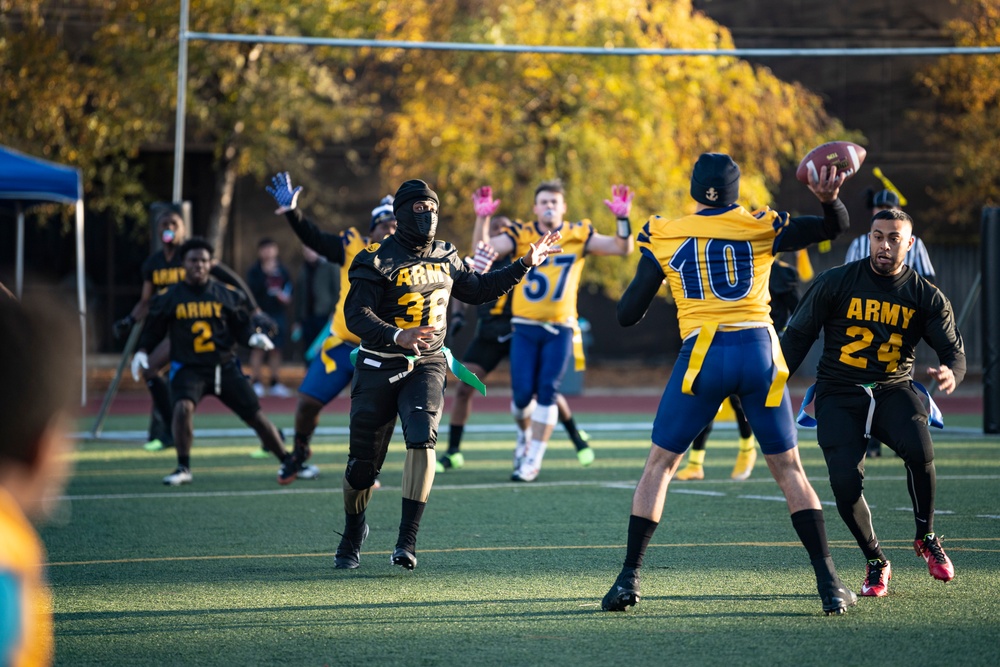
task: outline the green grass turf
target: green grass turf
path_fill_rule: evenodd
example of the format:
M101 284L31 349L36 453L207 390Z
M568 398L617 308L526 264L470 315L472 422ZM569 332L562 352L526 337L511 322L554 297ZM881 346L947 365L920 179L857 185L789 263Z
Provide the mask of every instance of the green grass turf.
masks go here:
M372 529L358 571L335 571L331 562L342 524L340 481L347 450L342 439L320 438L312 458L323 470L320 480L278 487L275 461L248 457L258 445L253 439L201 440L193 451L194 485L171 490L159 482L174 466L173 452L147 454L134 443L85 442L77 453L77 471L56 521L43 529L54 592L58 665L608 665L908 665L928 661L967 665L1000 664L1000 440L938 437L938 530L959 574L949 585L934 581L910 547L913 525L902 463L890 454L868 465L866 494L895 572L887 599L863 599L843 617L823 617L810 566L790 524L784 503L762 460L746 483L727 479L737 450L733 431L718 431L709 442L705 482L673 483L665 515L646 557L640 605L623 614L602 613L599 604L621 565L631 493L649 447L646 432L594 435L597 462L584 470L564 437L554 439L537 483L508 483L512 442L501 436L467 436L465 468L439 475L420 529L417 569L410 574L388 564L400 515L401 441L394 442L367 515ZM834 558L845 580L856 590L864 573L864 560L832 505L826 513ZM803 432L802 454L807 471L824 502L832 500L815 437ZM228 417L196 417L198 428L235 425ZM105 430L140 428L143 422L114 417ZM476 423L503 421L501 416L476 415ZM333 415L323 425L344 424ZM604 418L586 415L583 424ZM274 421L290 426L288 415Z

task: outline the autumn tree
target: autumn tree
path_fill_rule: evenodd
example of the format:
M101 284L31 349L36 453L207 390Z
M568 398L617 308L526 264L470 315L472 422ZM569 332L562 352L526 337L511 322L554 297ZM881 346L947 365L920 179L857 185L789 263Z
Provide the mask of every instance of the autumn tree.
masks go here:
M944 56L918 75L918 80L937 101L938 107L931 113L920 114L918 118L924 122L930 143L947 151L952 155L952 176L948 185L933 192L943 218L952 224L974 230L984 205L996 206L1000 201L1000 162L996 157L996 148L1000 143L1000 80L997 54L971 56ZM956 46L992 46L1000 43L1000 0L961 0L964 17L949 22L945 28L954 37Z
M53 12L52 3L39 0L0 0L0 89L3 99L0 109L0 142L27 153L79 168L82 173L87 207L95 211L108 211L115 220L143 214L144 191L135 159L144 143L166 130L162 119L142 100L123 87L105 63L89 56L86 49L77 47L87 39L74 31L80 22L92 19L88 3L72 3L72 7ZM64 206L52 210L67 211Z
M707 151L729 152L743 167L741 200L749 206L769 205L783 166L796 161L816 144L844 132L840 124L825 113L819 98L798 85L780 81L767 69L730 57L631 57L472 52L410 51L394 54L400 109L391 115L382 143L384 178L392 184L411 177L424 177L438 189L449 236L459 240L466 236L472 217L469 195L479 184L490 183L503 201L502 210L512 216L530 216L533 188L543 179L560 176L566 184L570 218L591 218L601 232L612 233L613 221L602 204L613 183L629 183L637 192L633 218L640 225L649 214L677 215L694 209L688 193L690 169L698 154ZM597 0L573 2L562 0L486 0L479 2L412 0L405 3L386 2L385 29L396 39L542 45L700 49L734 48L730 32L693 9L689 0L652 3L636 0ZM589 276L616 294L632 276L633 258L595 258ZM455 17L447 21L428 21L429 16Z
M220 248L231 215L236 179L249 174L261 181L278 169L288 169L320 196L317 206L322 211L322 185L312 177L317 155L334 143L341 143L369 132L371 113L363 95L355 94L351 86L351 51L257 42L189 42L186 132L188 145L211 145L214 159L214 204L209 216L208 238ZM125 62L119 72L138 95L157 101L160 114L173 114L177 75L179 4L176 0L130 0L108 3L109 20L94 38L100 48ZM287 3L263 0L233 3L229 0L192 1L189 30L197 32L274 35L300 35L332 30L336 3Z

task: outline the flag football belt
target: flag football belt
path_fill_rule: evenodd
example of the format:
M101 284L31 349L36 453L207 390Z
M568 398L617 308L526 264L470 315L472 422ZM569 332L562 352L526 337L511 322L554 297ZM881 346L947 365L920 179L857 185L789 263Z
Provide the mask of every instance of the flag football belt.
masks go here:
M439 353L443 354L452 373L461 381L476 389L481 395L486 396L486 385L462 363L456 359L448 347L442 347ZM351 363L358 368L357 358L360 351L379 357L404 359L407 363L406 369L388 379L390 383L394 383L405 377L412 372L416 360L421 357L417 355L407 355L399 353L394 353L374 351L366 348L363 345L351 351L350 356ZM365 360L369 365L380 366L381 364L373 360Z
M818 425L816 418L806 410L813 404L815 397L816 385L812 384L806 391L796 419L797 423L808 428L814 428ZM927 399L927 407L930 425L940 429L944 427L942 413L926 388L918 382L912 381L913 386ZM878 383L856 385L863 389L869 397L869 404L865 427L865 439L871 438L870 432L875 408L875 399L872 390L877 387Z
M732 330L740 330L748 328L767 328L771 342L771 355L776 371L769 388L764 407L778 407L781 402L786 381L789 375L788 369L780 349L780 344L773 326L760 323L747 323L743 325L721 325L723 331ZM703 323L697 335L682 383L682 393L694 396L693 385L702 367L713 339L720 326L717 322Z
M572 344L574 363L574 370L580 372L586 370L586 363L583 342L582 332L576 319L565 323L551 322L547 322L517 317L511 319L512 324L521 324L541 327L551 334L556 335L560 333L558 327L571 328L573 333L572 338Z

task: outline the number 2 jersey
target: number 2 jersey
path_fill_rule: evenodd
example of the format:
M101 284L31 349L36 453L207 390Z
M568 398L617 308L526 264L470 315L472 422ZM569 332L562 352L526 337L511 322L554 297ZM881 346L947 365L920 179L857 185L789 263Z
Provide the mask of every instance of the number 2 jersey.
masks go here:
M817 276L795 310L782 339L782 349L791 372L799 366L822 328L824 335L824 344L817 371L817 380L845 384L902 384L909 381L916 345L922 337L936 351L941 362L952 369L958 383L964 376L966 364L963 341L957 328L951 304L940 290L906 265L898 275L883 276L874 272L868 258L822 272Z
M151 301L149 314L139 342L139 349L152 350L168 333L171 341L170 357L172 362L184 365L214 366L227 363L233 358L233 349L237 343L246 343L253 332L250 321L251 311L247 298L235 289L210 278L205 285L197 286L179 282L155 295Z
M359 336L365 348L369 350L412 355L414 350L397 346L392 340L397 330L429 325L435 327L429 348L421 354L431 354L443 348L448 318L448 306L452 295L461 301L475 305L494 300L510 291L528 271L519 260L506 267L481 275L467 268L453 245L438 241L433 242L427 251L418 255L398 243L393 235L381 242L371 244L354 259L349 272L350 290L344 305L347 327Z

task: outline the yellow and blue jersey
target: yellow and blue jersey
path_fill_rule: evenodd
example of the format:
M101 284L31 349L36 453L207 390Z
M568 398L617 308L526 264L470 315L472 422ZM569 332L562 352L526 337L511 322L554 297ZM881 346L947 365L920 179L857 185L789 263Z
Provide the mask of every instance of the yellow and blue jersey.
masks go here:
M344 314L344 307L349 289L349 282L348 273L355 256L367 247L368 243L356 228L351 227L340 233L344 249L345 257L340 269L341 287L339 298L331 323L330 332L339 339L357 346L361 340L348 329Z
M54 647L51 595L44 581L41 568L45 557L44 550L36 532L13 497L0 486L0 664L13 667L44 666L52 663Z
M637 238L640 251L660 266L676 299L681 337L686 338L706 324L727 325L771 323L769 288L770 270L775 258L773 250L775 239L789 221L788 214L766 208L752 213L736 204L725 209L713 209L671 220L657 216L651 217Z
M577 222L565 222L558 230L563 235L559 243L563 253L549 256L541 265L533 267L515 290L512 308L513 317L541 322L574 326L577 318L577 298L581 276L585 262L585 247L595 231L591 222L587 219ZM503 232L514 244L514 256L519 257L528 252L530 244L536 243L544 234L535 221L527 222L516 221Z

